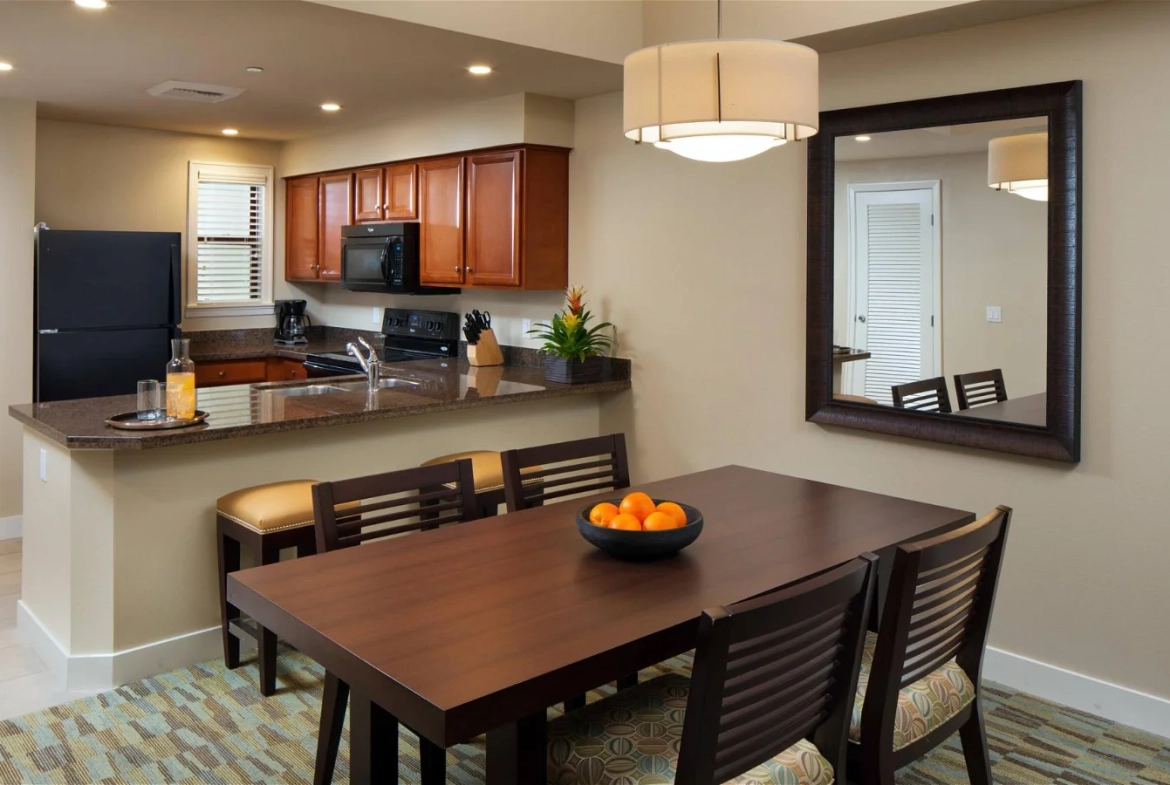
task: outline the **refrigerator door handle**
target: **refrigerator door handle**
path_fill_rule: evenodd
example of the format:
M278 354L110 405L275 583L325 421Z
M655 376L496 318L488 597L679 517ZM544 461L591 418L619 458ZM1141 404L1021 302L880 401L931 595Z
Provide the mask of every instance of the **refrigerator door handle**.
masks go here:
M171 320L174 325L179 325L182 320L182 287L181 256L179 246L174 244L170 245L171 257L172 308Z

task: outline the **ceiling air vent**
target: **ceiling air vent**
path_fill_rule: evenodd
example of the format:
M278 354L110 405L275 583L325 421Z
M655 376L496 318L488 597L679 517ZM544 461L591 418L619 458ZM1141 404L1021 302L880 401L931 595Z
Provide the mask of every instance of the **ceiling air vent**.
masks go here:
M245 91L241 88L237 88L208 84L187 82L171 80L150 88L146 91L154 96L186 101L205 103L218 103L236 97Z

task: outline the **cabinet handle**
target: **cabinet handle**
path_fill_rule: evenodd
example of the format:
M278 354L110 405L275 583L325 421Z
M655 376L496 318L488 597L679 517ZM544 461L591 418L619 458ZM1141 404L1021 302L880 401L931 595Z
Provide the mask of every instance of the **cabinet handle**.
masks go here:
M457 273L461 271L461 267L458 265L456 265L454 269Z
M222 371L219 371L218 376L223 379L226 375L226 371L220 370Z
M468 266L464 268L464 271L469 274L473 272L471 267Z

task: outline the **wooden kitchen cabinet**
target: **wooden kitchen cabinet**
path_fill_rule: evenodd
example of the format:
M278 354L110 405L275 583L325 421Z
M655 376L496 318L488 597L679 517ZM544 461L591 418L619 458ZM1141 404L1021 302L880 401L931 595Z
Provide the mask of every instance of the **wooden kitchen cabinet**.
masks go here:
M302 380L307 378L307 373L302 360L277 357L268 357L267 362L267 381L272 382Z
M404 163L385 167L383 177L385 185L385 193L383 201L383 212L386 221L413 221L418 219L417 195L418 191L418 163Z
M342 227L353 224L353 186L354 176L351 172L323 176L319 178L319 278L323 280L339 281L341 274L341 239Z
M286 280L294 281L317 280L318 257L319 251L318 226L319 215L318 200L319 177L314 176L287 180L286 188L286 219L285 274Z
M383 220L383 168L378 168L358 170L354 175L354 200L353 217L355 223L377 222Z
M464 277L464 214L463 183L464 157L455 157L425 161L419 164L420 280L424 284L462 284Z
M264 382L268 380L267 363L266 358L238 359L195 363L196 387L206 387Z

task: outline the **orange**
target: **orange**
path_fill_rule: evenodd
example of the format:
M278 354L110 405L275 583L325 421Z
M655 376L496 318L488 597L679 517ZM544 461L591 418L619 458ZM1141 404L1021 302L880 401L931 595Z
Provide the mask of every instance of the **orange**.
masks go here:
M646 531L657 531L678 528L678 524L674 518L665 512L655 511L648 516L643 523L643 529Z
M609 524L609 528L634 531L641 531L643 527L641 522L636 516L628 514L619 514L612 519Z
M686 525L687 521L687 517L683 508L679 505L673 502L662 502L656 508L658 512L664 513L672 518L675 522L677 527L682 527Z
M655 511L655 504L651 498L646 494L641 492L633 492L624 497L620 505L620 512L624 514L631 514L641 522L651 513Z
M604 502L594 506L589 513L589 519L592 524L599 526L606 527L614 517L619 514L619 510L617 506L608 502Z

